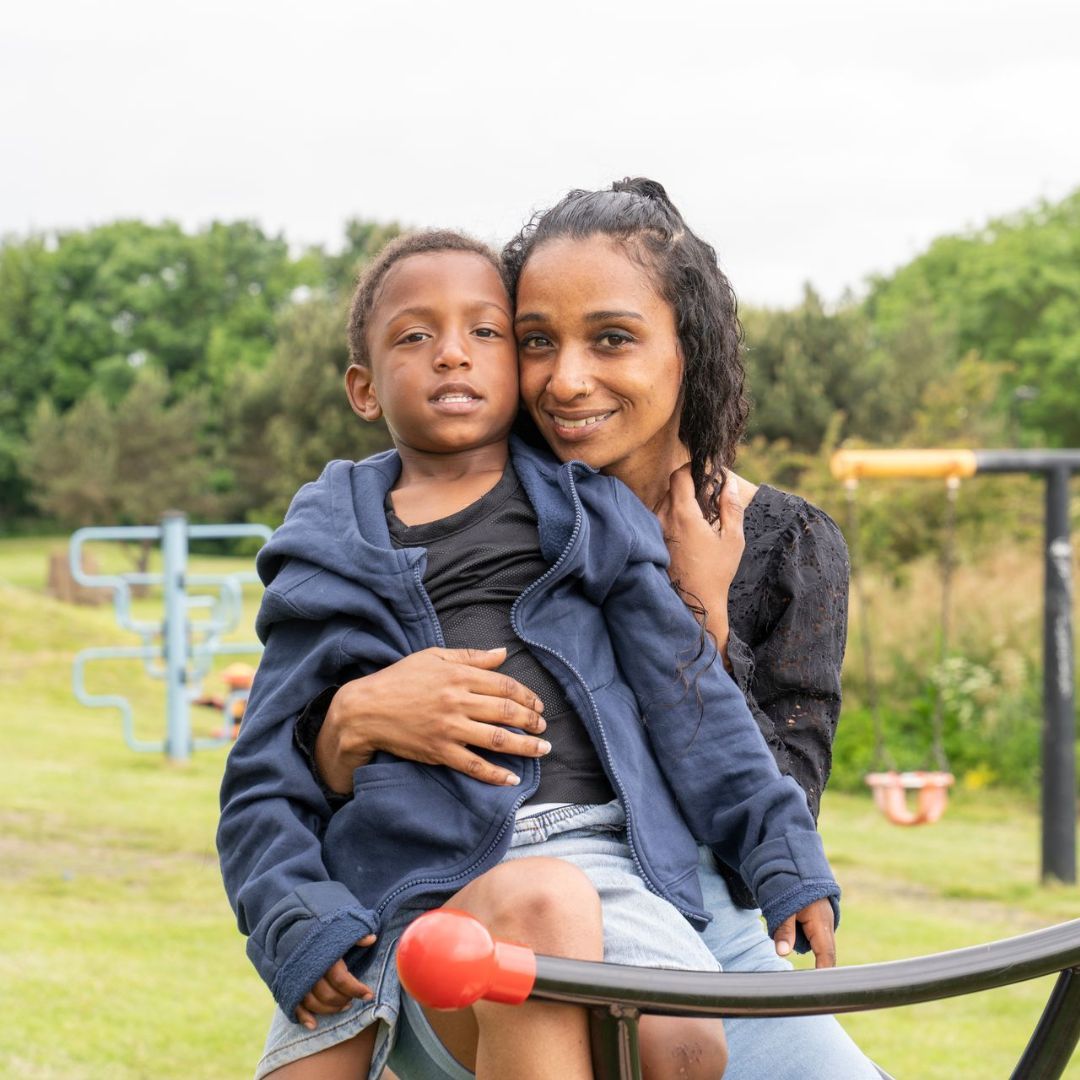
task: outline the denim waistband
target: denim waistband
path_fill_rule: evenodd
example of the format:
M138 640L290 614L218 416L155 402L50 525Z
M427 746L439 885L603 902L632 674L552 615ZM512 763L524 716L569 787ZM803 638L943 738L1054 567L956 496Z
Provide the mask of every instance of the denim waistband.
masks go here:
M617 799L605 804L577 805L573 804L562 806L531 816L517 820L514 826L510 848L540 843L556 835L581 829L596 829L602 831L619 831L625 827L625 814L621 804Z

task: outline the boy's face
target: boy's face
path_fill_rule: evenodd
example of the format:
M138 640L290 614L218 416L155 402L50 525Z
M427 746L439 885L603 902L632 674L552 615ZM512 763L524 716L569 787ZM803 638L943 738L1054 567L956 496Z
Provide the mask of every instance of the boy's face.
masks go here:
M347 390L354 411L369 421L383 415L397 446L427 453L455 453L506 440L518 408L517 358L509 300L497 270L483 256L468 252L445 251L407 256L389 270L378 293L366 331L372 370L353 365L346 375Z

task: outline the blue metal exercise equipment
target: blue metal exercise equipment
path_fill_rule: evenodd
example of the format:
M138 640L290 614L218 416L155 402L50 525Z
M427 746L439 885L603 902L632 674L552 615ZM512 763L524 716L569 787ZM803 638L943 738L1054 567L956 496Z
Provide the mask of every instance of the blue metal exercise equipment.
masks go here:
M118 708L122 717L124 738L129 748L141 752L165 752L172 762L186 761L193 750L211 748L231 741L234 705L247 697L247 689L235 690L227 696L222 710L225 720L220 737L192 738L190 704L200 696L200 686L216 656L261 653L262 647L258 642L226 642L221 639L236 628L242 614L242 586L259 580L254 571L226 574L191 574L187 573L189 541L249 537L270 538L270 528L256 524L189 525L183 513L164 514L160 526L92 527L79 529L70 537L69 558L72 577L82 586L112 588L117 624L143 638L143 645L92 647L78 652L73 663L73 691L80 702L86 706ZM141 659L147 675L166 681L166 734L163 740L145 740L135 736L133 710L127 698L116 694L90 694L85 687L84 673L87 662L118 658ZM91 541L160 542L163 559L162 573L87 574L82 567L82 546ZM164 591L164 614L160 623L134 619L131 608L132 586L162 586ZM211 609L206 619L189 620L188 611L195 608ZM189 589L213 590L190 595Z

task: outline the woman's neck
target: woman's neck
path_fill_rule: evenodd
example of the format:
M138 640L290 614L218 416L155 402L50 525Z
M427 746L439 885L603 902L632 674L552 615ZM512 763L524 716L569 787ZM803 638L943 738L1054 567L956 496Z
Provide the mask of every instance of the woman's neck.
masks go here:
M643 504L655 512L669 490L671 475L690 460L689 450L679 441L659 452L651 448L646 452L640 452L610 466L603 470L606 474L614 476L630 488Z

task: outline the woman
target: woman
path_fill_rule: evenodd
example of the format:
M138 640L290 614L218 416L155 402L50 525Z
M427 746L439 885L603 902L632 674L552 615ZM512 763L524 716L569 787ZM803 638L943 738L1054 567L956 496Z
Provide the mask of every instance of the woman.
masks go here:
M840 698L839 677L845 639L847 566L843 539L826 515L793 496L741 481L730 471L747 414L735 298L711 248L691 232L658 183L630 179L601 192L574 192L539 217L508 245L503 257L515 299L523 400L538 432L562 460L578 459L625 482L660 518L671 553L671 579L722 650L781 768L800 781L815 816L828 771ZM379 749L422 762L445 764L494 784L514 780L469 750L472 745L538 757L536 738L506 731L506 723L536 734L543 720L524 706L531 694L495 670L491 654L430 649L324 695L302 719L299 732L326 787L345 796L352 791L352 771ZM832 1019L728 1020L729 1077L871 1077L879 1075ZM704 936L710 950L727 971L786 968L737 882L725 881L708 852L702 852L701 883L713 921Z

